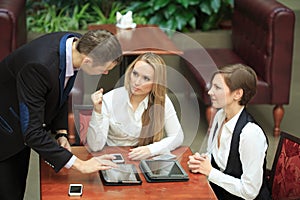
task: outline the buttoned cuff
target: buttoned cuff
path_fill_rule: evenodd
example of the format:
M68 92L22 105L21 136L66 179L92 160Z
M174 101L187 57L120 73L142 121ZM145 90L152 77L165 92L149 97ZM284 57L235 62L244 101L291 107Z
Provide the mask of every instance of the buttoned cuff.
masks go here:
M70 168L71 168L77 158L75 155L72 155L72 156L65 166L65 168L69 169Z

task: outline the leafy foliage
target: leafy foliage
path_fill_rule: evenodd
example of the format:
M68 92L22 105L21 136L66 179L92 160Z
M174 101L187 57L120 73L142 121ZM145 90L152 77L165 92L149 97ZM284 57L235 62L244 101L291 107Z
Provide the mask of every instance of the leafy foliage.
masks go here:
M116 23L116 12L125 9L121 2L115 1L114 2L107 0L67 0L63 1L59 0L39 0L41 1L28 0L26 6L27 4L27 27L29 31L40 32L52 32L56 31L77 30L83 30L87 29L88 24L99 24Z
M119 11L123 14L129 10L133 11L134 22L138 24L156 24L163 28L180 31L192 31L198 29L205 31L218 28L221 21L231 17L232 12L233 0L151 0L145 1L105 0L27 0L27 26L29 31L40 32L48 32L72 30L83 30L87 29L88 24L116 24L116 12Z
M149 24L158 24L160 27L173 30L183 31L189 31L197 29L201 29L205 31L217 28L222 20L231 18L233 2L233 0L150 0L145 2L141 1L132 1L126 10L131 10L138 15L143 17L147 19Z
M205 31L207 30L219 28L220 23L224 20L230 20L232 15L233 9L233 0L201 0L201 2L198 7L201 12L200 11L199 18L199 22L201 25L201 29Z

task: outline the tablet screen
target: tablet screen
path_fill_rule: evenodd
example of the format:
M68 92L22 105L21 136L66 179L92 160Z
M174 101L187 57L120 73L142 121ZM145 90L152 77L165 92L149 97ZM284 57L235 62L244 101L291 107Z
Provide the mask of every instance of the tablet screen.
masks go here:
M149 160L145 162L147 164L149 168L151 173L155 176L162 176L179 175L184 175L183 171L180 168L176 162L172 161L153 160Z
M135 173L134 173L131 165L127 165L123 164L125 165L119 165L118 168L114 168L104 171L105 173L105 177L106 181L111 182L127 181L136 181Z
M108 183L112 183L121 184L128 183L135 184L141 183L141 181L136 170L134 165L128 164L118 164L118 168L114 168L107 170L105 170L101 171L101 173L105 182Z

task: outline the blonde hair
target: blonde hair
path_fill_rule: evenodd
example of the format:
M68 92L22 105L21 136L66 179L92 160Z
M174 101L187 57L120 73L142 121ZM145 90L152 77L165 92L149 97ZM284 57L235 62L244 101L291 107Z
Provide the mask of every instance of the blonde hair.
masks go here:
M166 65L163 59L159 56L153 53L149 52L141 55L136 58L128 67L125 73L125 78L124 85L128 92L130 92L130 77L132 72L135 65L138 61L143 61L153 67L154 71L154 77L153 86L151 91L149 94L148 108L144 112L142 116L142 129L140 134L138 146L142 146L156 142L161 140L164 136L164 121L165 121L164 117L166 89Z

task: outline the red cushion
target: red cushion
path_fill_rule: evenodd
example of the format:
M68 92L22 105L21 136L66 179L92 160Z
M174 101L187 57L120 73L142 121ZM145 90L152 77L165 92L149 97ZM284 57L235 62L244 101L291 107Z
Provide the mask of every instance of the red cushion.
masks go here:
M281 199L300 199L300 144L299 144L287 139L284 139L282 145L281 152L280 152L276 166L272 189L272 196L274 200Z
M89 125L89 124L91 117L92 110L83 110L85 111L80 111L79 115L80 125L79 136L80 134L80 144L85 145L87 143L86 138L87 132Z
M0 30L1 34L0 39L0 60L1 60L14 50L20 46L26 43L27 39L26 16L26 10L25 6L26 0L0 0L0 25L1 23Z

